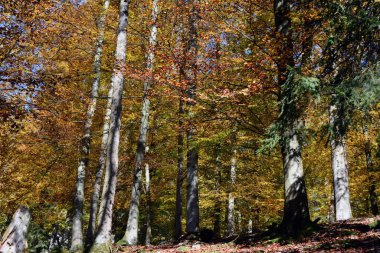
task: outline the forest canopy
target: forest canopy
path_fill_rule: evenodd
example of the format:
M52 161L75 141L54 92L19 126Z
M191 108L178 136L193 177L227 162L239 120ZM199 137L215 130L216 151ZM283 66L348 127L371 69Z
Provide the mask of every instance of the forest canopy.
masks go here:
M53 252L64 249L74 252L108 252L113 242L124 245L155 244L198 238L209 232L215 240L271 229L286 237L296 237L319 222L326 223L379 215L378 199L380 172L380 2L376 0L270 0L166 0L95 0L41 0L26 1L1 0L0 8L0 231L2 235L0 252L21 252L4 248L9 236L9 226L18 226L11 220L18 217L26 223L25 238L29 252Z

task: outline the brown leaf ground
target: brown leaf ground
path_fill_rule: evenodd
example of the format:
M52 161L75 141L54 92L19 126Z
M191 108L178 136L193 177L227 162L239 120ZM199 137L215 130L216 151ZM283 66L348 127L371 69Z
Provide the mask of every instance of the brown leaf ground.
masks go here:
M125 252L134 252L138 253L149 252L163 253L182 252L203 252L207 253L242 252L246 253L251 252L330 252L371 252L380 253L380 228L371 228L369 225L374 222L374 218L370 219L357 219L346 222L342 222L330 224L323 224L321 230L315 232L308 236L295 241L280 242L280 238L273 238L271 239L259 237L253 235L239 238L235 242L223 243L212 243L208 244L200 242L192 242L177 244L173 244L145 247L147 246L121 247L117 248L116 252L120 253Z

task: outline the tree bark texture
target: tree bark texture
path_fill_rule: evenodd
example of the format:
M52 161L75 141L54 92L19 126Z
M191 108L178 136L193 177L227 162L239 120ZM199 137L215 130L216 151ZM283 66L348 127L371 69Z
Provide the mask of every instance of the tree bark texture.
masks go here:
M228 213L227 222L228 220L227 227L227 236L231 236L235 234L235 214L234 216L235 210L235 200L234 196L233 191L235 187L236 179L236 171L237 157L236 159L237 153L237 149L233 150L233 154L231 159L230 178L230 186L228 198Z
M151 243L152 234L151 225L151 220L152 216L151 209L151 201L150 182L150 168L148 163L146 163L145 166L145 179L146 183L145 187L146 199L146 217L147 215L146 222L146 228L145 245L150 245Z
M352 218L352 214L350 202L349 184L348 167L346 151L345 131L342 126L339 107L333 102L330 106L329 110L330 124L330 128L332 129L332 133L330 142L331 150L331 158L333 174L334 192L335 213L337 221L346 220Z
M31 216L28 208L24 207L19 207L13 216L12 221L3 235L1 239L0 248L0 253L22 253L26 252L27 248L27 234L29 223L30 225Z

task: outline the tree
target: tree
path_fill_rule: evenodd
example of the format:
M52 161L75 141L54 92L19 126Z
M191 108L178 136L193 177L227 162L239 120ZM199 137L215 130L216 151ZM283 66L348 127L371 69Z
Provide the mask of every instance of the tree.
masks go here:
M291 2L287 0L275 0L274 5L275 27L279 37L279 44L277 50L278 57L277 62L278 73L277 77L279 90L279 97L280 113L279 117L280 131L280 143L283 160L284 184L285 189L284 206L284 212L282 226L286 234L293 235L297 233L308 224L310 220L308 202L306 190L301 152L302 152L302 145L300 137L300 131L303 123L300 117L302 112L297 105L297 98L295 94L296 85L292 79L292 72L289 70L295 67L294 56L294 48L292 36Z
M344 109L340 107L338 109L339 102L335 103L333 102L329 109L330 119L330 126L332 130L332 137L330 142L331 148L331 156L332 166L334 178L334 192L336 220L346 220L352 218L352 214L350 202L349 186L348 181L348 169L346 147L346 142L345 137L346 127L343 122L338 120L344 117L340 115L344 112Z
M186 105L187 114L190 118L188 122L189 126L186 132L187 145L188 145L186 169L187 169L187 194L186 217L186 232L190 234L198 233L199 229L199 208L198 185L198 151L195 145L195 140L196 128L192 119L193 115L192 108L195 104L196 100L197 70L197 58L198 46L197 44L198 28L199 2L195 0L185 1L185 2L190 12L188 18L188 36L186 45L186 55L188 63L186 69L185 80L187 84L187 88L185 92L187 101Z
M94 75L95 77L93 81L91 95L91 100L88 106L85 123L84 124L84 134L81 141L81 157L79 162L75 196L74 205L74 212L72 229L71 252L81 252L84 250L83 233L83 229L82 225L83 219L83 213L85 182L85 174L87 166L88 166L91 140L91 129L95 112L97 101L99 87L101 74L100 67L101 69L101 60L103 48L105 21L106 15L108 10L109 2L108 0L104 1L104 9L99 20L99 32L94 59ZM92 227L94 224L95 218L93 218L93 212L91 212L90 223ZM89 228L90 237L93 237L93 227Z
M122 98L124 83L124 76L126 56L127 33L126 29L128 25L128 15L130 0L121 0L119 10L119 23L117 33L117 38L115 56L115 62L114 71L111 82L111 86L113 91L112 96L110 126L107 148L107 156L106 171L108 169L107 178L103 181L107 183L105 194L105 204L104 209L95 238L94 243L89 252L101 252L108 251L111 246L111 232L113 207L116 190L118 167L118 156L120 135L122 104Z
M4 253L24 253L27 248L27 237L26 239L28 228L30 223L31 217L29 209L25 207L19 207L13 216L12 221L2 237L0 245L0 251Z
M378 22L376 11L370 1L363 2L349 1L342 3L336 1L327 4L327 15L326 19L330 21L329 38L324 49L324 64L325 70L323 75L328 83L327 87L330 93L329 115L330 119L330 135L331 157L334 181L334 192L335 212L337 220L346 220L352 218L352 213L350 199L349 183L346 140L348 130L352 120L353 111L360 108L355 108L355 96L354 89L363 85L354 80L363 75L362 68L376 61L375 53L377 45L371 41L374 39L372 34L376 28L372 25ZM365 103L370 104L369 99L364 96L360 95Z
M136 162L134 174L129 213L126 231L123 240L129 245L136 245L138 241L138 232L139 212L142 178L142 174L145 149L146 149L147 134L149 126L149 121L150 101L149 94L150 88L153 83L153 66L155 54L154 52L157 41L157 26L156 22L158 13L158 0L153 0L152 5L152 19L151 32L149 38L149 51L147 55L147 62L146 66L147 72L147 78L144 84L144 89L142 113L136 156Z
M235 206L235 199L233 193L233 189L235 188L236 178L236 163L237 163L236 159L237 150L235 149L234 148L231 160L230 177L231 181L230 192L228 198L228 216L227 220L228 220L227 228L228 230L226 235L231 236L235 234L235 210L234 212Z

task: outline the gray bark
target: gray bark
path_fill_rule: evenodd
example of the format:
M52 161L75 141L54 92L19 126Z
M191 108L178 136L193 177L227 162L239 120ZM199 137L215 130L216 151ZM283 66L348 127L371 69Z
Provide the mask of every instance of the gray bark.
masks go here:
M228 199L228 205L227 232L227 236L231 236L235 234L235 214L234 216L235 199L233 194L233 190L235 186L236 178L236 167L237 159L236 161L237 150L233 150L233 156L231 160L230 176L231 182Z
M105 20L105 16L110 2L106 0L104 4L104 10L100 17L99 30L94 60L94 72L95 76L92 87L91 98L87 111L86 120L84 126L84 134L82 138L81 148L81 157L79 162L75 196L74 205L74 212L72 228L71 252L81 252L84 250L83 239L83 211L84 193L85 173L89 158L91 138L91 128L96 108L101 72L101 59L103 47Z
M335 213L337 221L346 220L352 218L352 214L350 202L349 184L348 169L348 164L347 162L346 151L345 130L341 128L342 124L338 122L341 121L338 108L333 102L329 109L330 127L333 132L331 138L330 144L331 148L331 156L333 175L334 189L334 193Z
M100 198L97 196L95 194L99 195L102 176L106 161L107 153L107 147L109 135L110 123L111 111L112 101L113 87L111 82L108 93L108 97L106 110L104 119L102 140L99 160L98 169L94 186L93 200L97 200ZM109 175L109 168L106 167L102 191L101 200L97 217L97 223L95 224L100 224L103 214L106 202L106 195L108 183ZM95 203L92 204L95 205Z
M103 212L95 238L93 246L91 248L90 252L104 252L109 251L112 241L111 235L113 207L116 189L118 166L118 156L120 136L122 101L122 96L124 84L124 75L126 59L126 55L127 33L126 29L128 25L128 13L130 0L120 0L119 19L119 23L117 33L117 42L116 46L114 71L111 82L113 88L111 108L110 125L107 147L107 155L106 170L108 170L107 178L105 178L105 182L108 182L104 198L105 203Z
M299 232L299 230L309 222L309 212L303 168L301 153L301 146L299 140L299 136L295 132L296 127L286 134L285 135L288 140L286 144L284 144L282 148L285 184L284 186L285 194L284 219L286 228L286 232L292 234Z
M199 207L198 184L198 149L195 145L196 128L193 121L193 115L192 108L195 104L196 95L197 69L197 53L198 49L197 40L198 32L197 23L199 12L199 2L195 0L187 1L186 2L190 11L188 22L189 22L189 35L186 49L189 63L186 70L186 78L188 82L188 86L186 93L188 99L187 106L187 111L189 118L189 127L187 131L187 142L188 146L187 157L187 194L186 217L186 232L190 234L197 233L199 230Z
M109 116L105 118L103 133L103 137L101 147L101 152L97 171L94 186L93 194L90 209L90 216L89 221L86 238L86 247L92 244L95 235L96 219L99 197L100 186L103 173L104 164L105 156L106 143L108 138ZM95 82L100 83L101 65L101 58L103 46L105 29L106 21L107 14L109 6L109 0L105 0L103 5L103 9L99 19L98 26L99 32L95 57L94 72L96 75ZM108 132L105 135L104 131Z
M250 235L253 231L253 222L251 217L248 222L247 231Z
M145 245L150 245L151 243L152 232L151 231L151 203L150 184L150 170L149 165L147 162L145 165L145 179L146 183L145 187L146 199L146 213L147 217L146 224L146 228Z
M240 211L236 211L237 221L237 229L238 233L241 233L242 232L242 228L241 224L242 222L242 216Z
M294 95L292 84L287 82L289 75L288 67L294 67L294 50L292 34L291 6L291 2L287 0L275 0L274 5L275 27L280 36L277 51L278 56L277 63L278 75L279 99L280 110L279 122L281 126L280 141L281 150L283 161L284 185L284 211L283 220L281 226L283 233L290 235L298 234L303 227L307 226L310 220L308 204L301 153L302 147L300 140L299 132L303 124L301 119L302 109L297 106L297 99Z
M105 167L107 152L107 146L109 133L110 123L111 109L113 88L111 83L109 88L107 104L106 109L103 126L102 137L99 160L94 185L91 206L89 224L87 234L86 242L86 246L90 246L93 242L95 236L96 226L101 223L101 218L103 214L106 202L106 195L108 183L109 173L109 168L106 168L104 179L100 205L99 206L100 191L103 176L103 172ZM100 207L98 211L98 206Z
M30 213L28 208L24 207L20 207L15 213L11 222L1 239L0 246L0 253L22 253L26 252L27 248L27 232L31 217Z
M147 138L147 134L149 126L150 101L149 96L149 91L153 81L153 67L157 37L157 28L156 23L158 12L158 0L153 0L152 5L153 5L152 12L152 22L151 31L149 39L149 49L147 57L147 67L148 76L144 84L144 90L142 114L138 142L136 160L130 205L127 226L123 241L129 245L136 245L138 241L138 232L139 210L141 191L142 177L142 173L145 149Z

